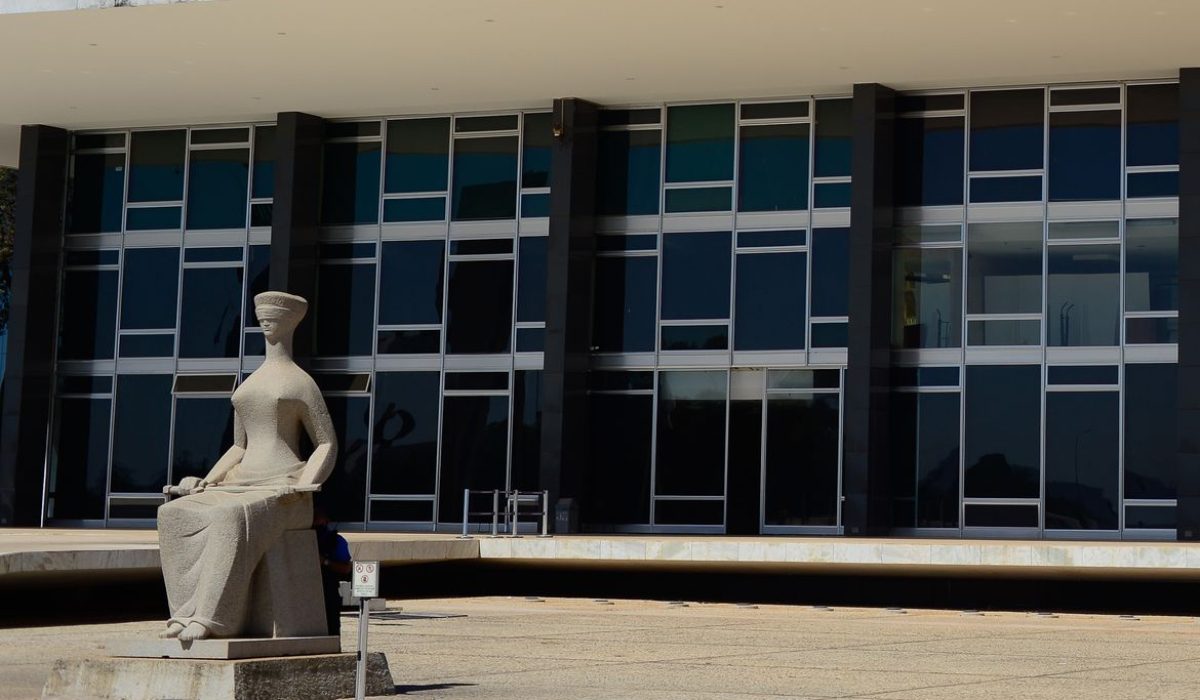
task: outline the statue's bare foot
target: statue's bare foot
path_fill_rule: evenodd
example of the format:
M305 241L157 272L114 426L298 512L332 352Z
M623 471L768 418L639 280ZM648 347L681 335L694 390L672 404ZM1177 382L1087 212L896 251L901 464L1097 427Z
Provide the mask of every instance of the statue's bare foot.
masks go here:
M159 634L159 638L169 639L178 637L185 628L184 625L178 622L171 622L164 631Z
M188 624L186 628L181 631L178 635L178 639L183 642L198 640L210 637L210 631L202 624L193 621Z

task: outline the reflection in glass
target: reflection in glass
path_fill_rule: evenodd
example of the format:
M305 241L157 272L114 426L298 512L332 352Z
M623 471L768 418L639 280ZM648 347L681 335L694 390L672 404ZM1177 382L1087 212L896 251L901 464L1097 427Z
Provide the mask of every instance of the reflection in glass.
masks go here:
M666 182L724 181L733 179L734 127L734 104L721 104L681 106L668 107L667 114Z
M512 467L511 488L521 490L538 490L540 483L541 415L542 372L534 370L519 370L514 372Z
M1178 434L1178 370L1175 364L1125 364L1125 387L1124 498L1129 499L1171 499L1176 497Z
M896 149L896 203L901 206L930 206L962 204L963 190L964 117L949 117L904 118L897 120Z
M378 222L379 213L380 143L366 143L341 142L325 144L324 150L321 222L327 225L369 224Z
M815 138L814 177L851 176L852 144L852 99L826 99L816 101L815 118Z
M1179 85L1175 83L1150 85L1129 85L1126 90L1126 166L1172 165L1179 162Z
M738 211L751 211L803 210L808 208L809 124L782 124L761 126L745 126L741 127L738 185Z
M637 257L597 257L596 264L595 303L593 336L594 350L601 352L642 352L653 351L655 347L657 258L653 256Z
M72 270L65 271L63 279L60 333L57 358L65 360L111 359L114 355L118 274L116 270Z
M763 254L740 254L736 256L737 275L734 349L739 350L765 350L804 349L805 342L806 254L802 252Z
M968 228L967 314L993 313L1041 313L1042 263L1042 224L1038 222L1024 223L1003 223L971 224Z
M1046 396L1046 454L1045 525L1046 529L1097 530L1116 530L1118 526L1119 488L1119 394L1114 392L1048 392Z
M812 300L811 315L815 317L848 315L849 237L849 230L844 228L813 229L811 242L812 260Z
M832 526L837 524L839 429L838 395L797 393L768 394L765 475L764 523L768 525Z
M224 357L238 357L241 323L240 312L242 304L242 267L223 268L189 268L184 270L182 312L180 327L179 354L181 358Z
M105 515L105 503L108 466L109 426L111 398L63 398L58 401L55 412L55 449L51 452L47 517L51 519L102 519Z
M893 346L899 348L924 348L959 347L961 335L961 278L962 254L959 248L944 249L896 249L894 256L893 295Z
M115 421L113 433L113 451L110 490L115 493L160 493L167 481L168 451L171 432L171 401L172 375L142 374L130 374L118 376L115 397Z
M967 366L965 380L965 496L969 498L1036 498L1040 495L1041 366L1016 365L1012 366Z
M393 120L387 122L387 150L385 164L384 193L442 192L447 190L450 140L450 119L446 117L434 118Z
M522 237L519 241L519 261L517 291L517 322L545 321L546 293L546 269L547 237Z
M1049 246L1048 251L1047 318L1047 343L1052 346L1094 346L1117 345L1120 341L1120 245L1107 245Z
M958 393L914 393L894 393L892 404L892 455L894 507L894 527L954 528L958 526L959 484L959 413L960 397Z
M513 260L459 261L449 263L449 286L446 316L446 352L451 354L470 353L509 353L512 327L513 287Z
M186 130L155 131L133 132L131 145L128 202L179 201L183 199Z
M661 131L657 130L635 131L604 131L599 134L597 177L597 212L603 215L650 215L659 213Z
M372 354L374 335L375 264L323 264L318 267L316 311L313 327L316 355L335 357Z
M375 376L374 400L375 404L371 491L377 495L433 495L436 487L440 377L438 371L428 372L378 372Z
M1119 200L1121 184L1121 110L1106 111L1058 112L1050 114L1049 149L1049 201Z
M659 374L655 495L715 496L724 494L727 373L723 371L664 371Z
M379 297L380 301L379 324L439 324L442 320L442 310L445 243L440 240L423 241L387 241L382 243Z
M176 301L178 293L179 248L132 248L125 251L125 264L122 282L121 329L174 329L176 320Z
M682 320L699 319L721 319L729 317L731 233L725 232L664 234L661 318Z
M321 493L330 517L335 522L361 522L364 518L364 500L366 493L366 480L368 465L368 439L370 432L370 396L324 396L334 426L338 448L335 466L330 476L322 486Z
M441 520L455 521L461 518L464 489L481 490L505 489L509 423L508 416L508 396L448 396L444 398L441 447L442 453L439 489L440 515Z
M974 91L970 95L971 132L970 143L970 168L971 172L1007 170L1038 169L1043 167L1044 89L1023 89L1017 90Z
M230 229L246 227L247 180L249 176L249 149L242 148L211 150L196 150L191 153L189 168L187 222L187 229Z
M97 233L120 232L122 223L125 165L125 153L108 154L80 154L75 156L71 181L70 200L67 217L68 222L67 229L69 233Z
M651 460L651 433L653 422L653 397L648 395L593 394L590 396L589 421L591 426L592 464L587 476L588 485L583 494L582 520L588 523L603 524L649 524L649 512Z
M378 332L377 354L435 354L440 352L440 345L441 331L436 329L401 329L397 330L382 330Z
M228 396L193 398L178 398L175 403L171 483L176 483L185 476L204 477L233 442L233 416L232 405Z
M499 219L511 219L516 217L518 137L514 136L461 139L455 140L452 204L452 219L456 221Z
M661 350L667 351L686 350L723 350L728 349L728 326L724 324L680 325L663 326L661 330Z
M1178 309L1178 260L1179 234L1178 219L1128 220L1126 225L1125 268L1125 311L1170 311Z

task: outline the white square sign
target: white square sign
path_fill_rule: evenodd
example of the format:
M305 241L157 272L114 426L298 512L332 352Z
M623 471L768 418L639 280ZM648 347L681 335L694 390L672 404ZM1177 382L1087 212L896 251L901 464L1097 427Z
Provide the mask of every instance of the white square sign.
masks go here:
M357 598L373 598L378 597L379 565L377 561L353 561L352 595Z

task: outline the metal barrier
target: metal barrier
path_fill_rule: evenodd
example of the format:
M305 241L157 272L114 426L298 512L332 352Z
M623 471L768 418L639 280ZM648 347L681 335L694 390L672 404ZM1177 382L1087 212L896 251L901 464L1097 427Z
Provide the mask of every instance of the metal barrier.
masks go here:
M549 518L548 491L488 490L478 490L464 489L462 531L459 539L470 539L469 524L471 517L491 516L491 537L499 537L499 520L503 517L505 531L512 537L519 537L520 518L523 511L526 516L541 516L541 537L548 537L548 522ZM492 494L492 506L490 511L470 511L472 495L483 495ZM500 502L502 493L505 501L502 512ZM529 507L539 507L537 511L530 511Z

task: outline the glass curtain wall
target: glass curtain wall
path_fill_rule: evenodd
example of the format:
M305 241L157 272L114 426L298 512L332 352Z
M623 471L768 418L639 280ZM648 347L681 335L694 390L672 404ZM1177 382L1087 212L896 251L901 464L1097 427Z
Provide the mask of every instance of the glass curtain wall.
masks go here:
M894 526L901 531L1032 534L1050 537L1174 537L1175 360L1178 331L1178 85L1162 82L981 90L901 96L896 173L898 202L893 272L894 423Z

